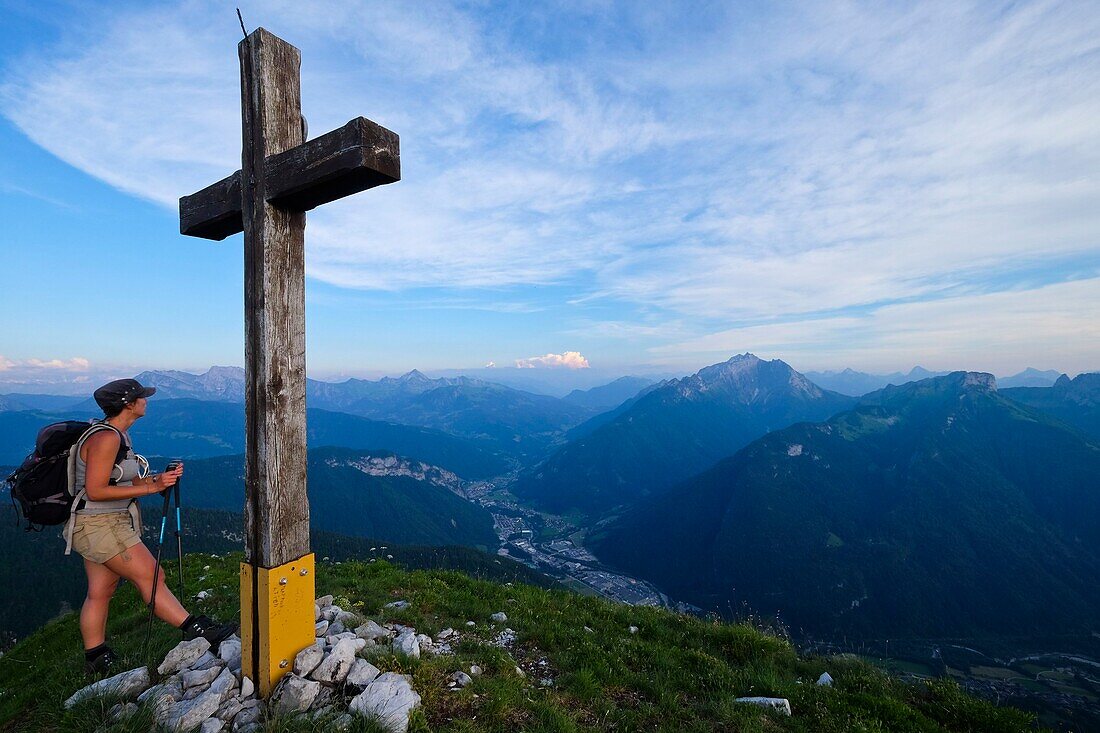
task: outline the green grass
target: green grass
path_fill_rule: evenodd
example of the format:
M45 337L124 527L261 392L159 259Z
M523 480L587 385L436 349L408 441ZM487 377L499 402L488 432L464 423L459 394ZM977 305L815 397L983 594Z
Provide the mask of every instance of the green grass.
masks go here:
M949 680L909 686L855 659L800 658L788 642L747 626L714 623L657 609L617 605L600 599L521 585L506 586L474 579L454 571L406 571L388 563L341 563L318 567L318 593L333 593L344 608L378 620L400 621L430 635L450 626L463 635L454 655L411 660L386 654L370 658L379 669L411 674L424 706L415 713L410 730L459 732L552 731L881 731L1032 731L1027 715L970 698ZM62 713L60 702L82 685L80 643L75 617L70 615L46 626L0 658L0 731L149 731L146 710L126 722L106 723L112 701L92 701ZM236 616L237 558L190 557L187 568L190 589L215 589L212 599L190 607L224 618ZM110 641L135 667L140 661L146 616L132 588L121 589L112 606ZM789 697L794 713L790 719L733 701L744 694ZM488 622L489 614L502 610L510 617L506 625L519 632L515 645L505 650L489 643L500 627ZM147 659L157 662L178 638L178 633L157 623ZM447 689L447 675L475 663L485 670L468 688L457 692ZM272 719L267 731L325 730L324 724ZM817 687L813 682L826 670L837 680L832 688ZM409 609L382 612L385 602L408 599ZM366 720L357 730L375 730Z

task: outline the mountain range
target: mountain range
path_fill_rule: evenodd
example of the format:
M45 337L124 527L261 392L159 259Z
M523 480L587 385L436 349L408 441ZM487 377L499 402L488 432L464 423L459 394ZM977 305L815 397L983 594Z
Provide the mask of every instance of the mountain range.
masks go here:
M309 379L306 386L307 404L311 407L342 412L393 422L437 429L477 441L488 447L517 456L539 456L565 431L597 412L599 408L515 389L471 377L430 378L416 369L396 378L387 377L377 380L350 379L336 384ZM196 375L183 372L144 372L136 377L142 384L157 386L159 397L185 397L232 402L244 402L244 370L236 367L214 367L204 374Z
M849 368L839 371L806 371L805 376L821 387L852 396L860 396L890 385L899 385L932 377L943 376L949 373L945 371L930 371L917 365L907 373L897 372L891 374L879 375L858 371ZM1010 387L1045 387L1053 385L1062 374L1055 370L1042 371L1032 368L1028 368L1016 374L998 379L998 385L1003 388Z
M450 470L467 479L483 479L506 472L512 464L479 444L436 430L369 419L363 417L310 408L307 412L308 441L311 447L332 446L362 449L386 449L402 455L410 455ZM190 459L244 453L244 406L238 403L201 401L194 399L159 399L159 394L150 404L147 414L130 429L135 447L142 454ZM36 433L44 425L63 419L84 419L103 416L98 408L92 410L49 413L38 411L0 412L0 464L18 464L33 446Z
M567 402L596 410L609 410L618 406L637 395L648 387L654 384L653 380L644 377L624 376L609 383L585 390L576 389L561 398Z
M1084 373L1072 379L1063 374L1051 387L1022 387L1002 390L1003 394L1017 401L1034 407L1075 427L1094 439L1100 441L1100 373Z
M803 633L923 636L1029 635L1095 631L1100 612L1100 445L1058 420L1000 394L991 375L961 372L881 390L866 396L859 405L824 422L797 424L768 434L702 474L641 505L589 538L589 547L605 562L658 584L665 592L730 614L744 607L761 614L778 614Z
M520 474L512 492L548 511L597 513L655 494L708 467L766 433L800 421L821 420L853 405L854 398L823 390L780 360L763 361L751 354L742 354L722 363L706 367L690 377L661 383L613 415L610 420L559 448L546 461Z
M841 371L807 371L804 376L820 386L847 395L857 397L893 384L897 385L937 376L942 376L948 373L930 371L920 366L915 366L908 373L896 372L884 375L876 375L847 368Z

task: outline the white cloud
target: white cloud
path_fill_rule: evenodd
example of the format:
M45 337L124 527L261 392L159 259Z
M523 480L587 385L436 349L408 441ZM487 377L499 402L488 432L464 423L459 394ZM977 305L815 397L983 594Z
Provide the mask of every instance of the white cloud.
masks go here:
M561 354L549 353L545 355L515 360L515 368L550 368L583 369L590 368L589 362L581 353L574 351L567 351Z
M80 357L43 359L39 358L10 358L0 354L0 392L9 391L31 391L53 393L82 393L93 378L101 378L110 374L103 381L121 376L116 368L93 366L90 360Z
M88 359L81 357L73 357L69 359L63 359L55 358L46 360L34 358L15 360L0 355L0 371L10 371L14 370L33 371L39 370L80 372L87 371L92 367Z

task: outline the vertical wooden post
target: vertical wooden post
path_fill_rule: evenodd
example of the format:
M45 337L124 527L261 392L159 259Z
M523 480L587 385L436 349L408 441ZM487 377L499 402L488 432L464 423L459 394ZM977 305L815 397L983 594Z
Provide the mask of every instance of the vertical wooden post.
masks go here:
M245 520L246 564L242 568L242 637L245 642L243 664L265 696L292 661L294 652L313 642L312 588L314 584L309 553L309 509L306 486L304 246L305 212L283 210L267 202L264 159L303 143L299 79L300 51L261 28L240 43L243 132L241 194L244 237L246 369L246 417ZM308 610L286 608L289 591L298 606L308 594ZM308 582L309 594L300 587Z
M264 697L290 668L297 652L314 642L314 557L309 551L309 508L306 487L305 345L304 332L304 210L361 191L400 180L399 136L361 117L308 143L304 143L300 96L300 51L260 27L239 44L242 91L243 148L242 170L180 201L180 230L183 234L217 240L244 231L246 364L246 459L245 562L241 564L241 607L242 667Z

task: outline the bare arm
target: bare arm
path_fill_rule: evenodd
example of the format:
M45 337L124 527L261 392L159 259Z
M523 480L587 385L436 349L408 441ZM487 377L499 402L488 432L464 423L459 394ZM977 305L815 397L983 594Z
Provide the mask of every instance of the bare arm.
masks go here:
M88 438L82 448L81 453L86 465L86 496L93 501L107 501L136 498L159 492L175 484L182 472L182 466L174 471L133 480L133 486L113 486L109 484L120 445L120 438L114 430L100 430Z

